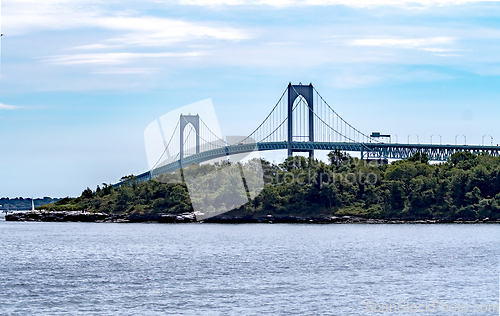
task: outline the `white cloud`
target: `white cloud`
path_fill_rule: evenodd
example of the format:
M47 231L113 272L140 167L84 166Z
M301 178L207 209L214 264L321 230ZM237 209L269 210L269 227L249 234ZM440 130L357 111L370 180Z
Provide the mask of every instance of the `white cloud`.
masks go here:
M0 109L9 110L14 110L24 108L21 106L17 106L4 104L0 103Z
M160 70L157 68L116 68L112 69L108 69L92 72L92 74L150 74L158 72Z
M455 51L457 50L452 49L436 48L420 48L420 50L432 52L442 52Z
M299 72L305 76L329 66L331 70L343 64L384 65L428 65L460 67L466 63L476 62L474 67L486 61L494 65L498 60L496 44L500 34L496 28L479 27L473 22L434 22L424 25L426 13L418 14L409 14L408 20L395 25L391 15L381 19L360 21L355 13L344 19L335 19L320 25L306 21L300 24L278 16L276 23L261 22L258 11L255 19L240 21L229 14L213 11L213 22L162 18L161 15L171 15L165 9L181 0L170 0L166 6L158 1L154 6L146 0L144 4L128 0L118 6L129 11L115 11L105 2L66 1L4 0L8 4L2 22L3 26L14 31L29 33L21 40L37 38L24 56L40 62L34 67L26 65L27 71L18 71L10 76L26 77L36 66L40 74L46 75L48 69L55 69L51 77L56 78L52 83L43 76L30 76L22 81L36 81L40 85L52 85L58 88L91 85L91 89L100 89L111 84L108 76L99 79L97 75L116 75L124 87L127 83L140 84L134 77L140 77L141 85L156 85L160 77L182 72L185 68L204 70L209 68L229 70L238 66L250 73L255 70L294 76ZM368 6L368 3L400 5L411 2L382 0L367 1L317 0L248 1L234 0L183 0L183 4L216 5L270 4L276 7L285 6L315 5L319 15L323 5L343 4L353 6ZM333 81L335 86L345 88L376 85L387 80L387 74L367 71L347 73ZM431 1L415 0L410 3L445 5L465 1ZM203 8L184 8L188 17L195 17ZM144 80L147 76L119 76L122 74L152 74L150 82ZM92 80L84 84L80 82L82 74L91 75ZM52 67L52 65L78 66L74 68ZM76 71L78 75L71 79L71 71ZM466 56L456 55L462 51L467 51ZM404 80L393 75L390 80ZM163 6L157 12L151 8ZM372 10L376 17L380 11ZM489 49L483 51L485 42ZM417 75L410 78L419 80Z
M347 43L352 46L379 47L383 47L407 49L413 49L435 53L438 56L443 56L445 52L457 51L457 49L438 47L431 47L438 45L449 45L455 43L455 38L449 37L430 37L426 38L403 38L405 39L397 38L374 38L356 39L348 41ZM452 56L458 56L457 54Z
M130 31L127 35L109 40L112 45L116 43L127 46L161 46L183 41L205 39L236 41L250 38L250 35L238 29L228 27L212 26L202 24L164 18L146 17L108 17L95 22L103 28Z
M90 4L84 5L82 1L76 0L72 2L65 1L51 0L38 1L34 0L17 0L15 1L3 1L2 6L2 22L3 32L13 35L23 34L30 32L37 32L45 30L56 30L79 27L91 24L93 19L99 16L100 12Z
M456 54L435 54L436 56L447 57L460 57L464 55Z
M20 0L19 2L5 1L3 10L2 23L4 33L16 35L47 30L65 30L73 28L98 28L116 31L124 31L124 35L110 40L109 44L102 43L79 46L78 48L87 49L109 48L116 45L159 46L171 43L200 39L228 40L233 41L247 39L250 35L239 29L218 24L214 25L209 23L191 22L178 19L165 18L145 15L137 16L137 12L118 12L111 10L106 10L102 2L96 1L89 3L77 0L71 1L50 0L46 1Z
M89 50L104 49L118 47L118 45L113 46L109 45L101 44L88 44L90 45L85 45L73 47L71 48L74 49Z
M478 2L483 2L483 0L179 0L180 4L188 5L209 6L215 6L228 5L232 6L237 5L266 5L278 7L303 6L322 6L341 5L364 8L365 7L387 6L408 7L415 7L420 8L425 7L438 6L457 5ZM484 0L493 2L499 0Z
M421 49L430 50L430 48L425 48L432 45L447 44L453 43L455 41L454 38L446 37L431 37L429 38L419 38L407 39L385 38L379 38L357 39L352 40L348 42L350 45L357 46L374 46L389 47L404 48ZM432 50L436 50L433 47Z
M46 57L42 59L45 62L53 64L66 65L93 64L108 65L121 64L125 64L138 59L161 58L183 57L186 58L203 56L203 53L199 52L176 53L170 52L165 52L163 53L105 53L83 54L79 54L59 55Z

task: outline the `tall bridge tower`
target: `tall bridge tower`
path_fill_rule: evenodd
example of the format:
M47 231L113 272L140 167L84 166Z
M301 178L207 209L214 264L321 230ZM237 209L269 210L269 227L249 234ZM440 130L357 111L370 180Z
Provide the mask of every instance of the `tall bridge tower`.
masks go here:
M190 124L192 125L196 133L195 135L196 139L196 146L195 148L196 154L200 153L200 120L199 115L185 115L181 114L180 117L180 150L179 155L181 162L184 157L184 133L185 127L189 125Z
M314 150L302 150L292 149L292 144L294 135L293 120L293 109L295 100L299 97L303 97L308 107L308 142L314 142L314 106L313 101L314 91L312 83L308 85L293 85L289 82L288 89L288 131L287 148L289 157L293 155L293 152L309 152L309 157L314 158Z

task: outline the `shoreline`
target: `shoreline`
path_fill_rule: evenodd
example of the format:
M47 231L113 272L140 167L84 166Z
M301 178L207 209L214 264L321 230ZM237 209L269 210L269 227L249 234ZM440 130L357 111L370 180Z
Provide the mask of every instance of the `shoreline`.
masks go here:
M82 211L60 211L56 212L40 211L28 211L26 212L9 213L5 215L5 221L40 222L84 222L107 223L207 223L233 224L264 223L286 223L309 224L444 224L448 223L463 224L477 224L481 223L500 224L500 219L453 219L440 218L428 219L379 219L365 218L357 216L319 216L315 217L281 216L268 215L264 216L218 216L206 219L201 221L197 221L194 213L170 214L140 215L133 214L131 215L119 214L93 213Z

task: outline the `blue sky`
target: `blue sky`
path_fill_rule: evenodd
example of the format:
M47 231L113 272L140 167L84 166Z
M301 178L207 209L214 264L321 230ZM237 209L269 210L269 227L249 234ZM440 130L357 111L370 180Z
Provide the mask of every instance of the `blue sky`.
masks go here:
M402 1L392 0L357 1L339 0L261 0L247 1L233 0L127 1L3 0L1 15L1 65L0 88L0 197L31 196L77 196L88 186L94 189L97 184L116 182L121 176L146 171L148 167L143 138L144 129L154 119L178 107L211 97L224 135L248 134L260 123L274 105L289 82L313 83L326 100L350 123L365 133L376 131L397 135L399 142L406 142L409 134L418 135L420 142L429 142L431 134L441 134L444 143L454 143L456 134L466 135L468 144L480 144L484 135L491 135L499 144L500 91L500 4L496 2L429 0ZM416 142L416 137L411 135L410 142Z

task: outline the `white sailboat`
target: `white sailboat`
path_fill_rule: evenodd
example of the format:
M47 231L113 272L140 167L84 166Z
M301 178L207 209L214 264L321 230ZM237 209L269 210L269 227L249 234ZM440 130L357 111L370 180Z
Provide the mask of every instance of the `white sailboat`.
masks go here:
M31 198L32 206L31 211L34 212L35 210L34 204L34 200L35 199Z

